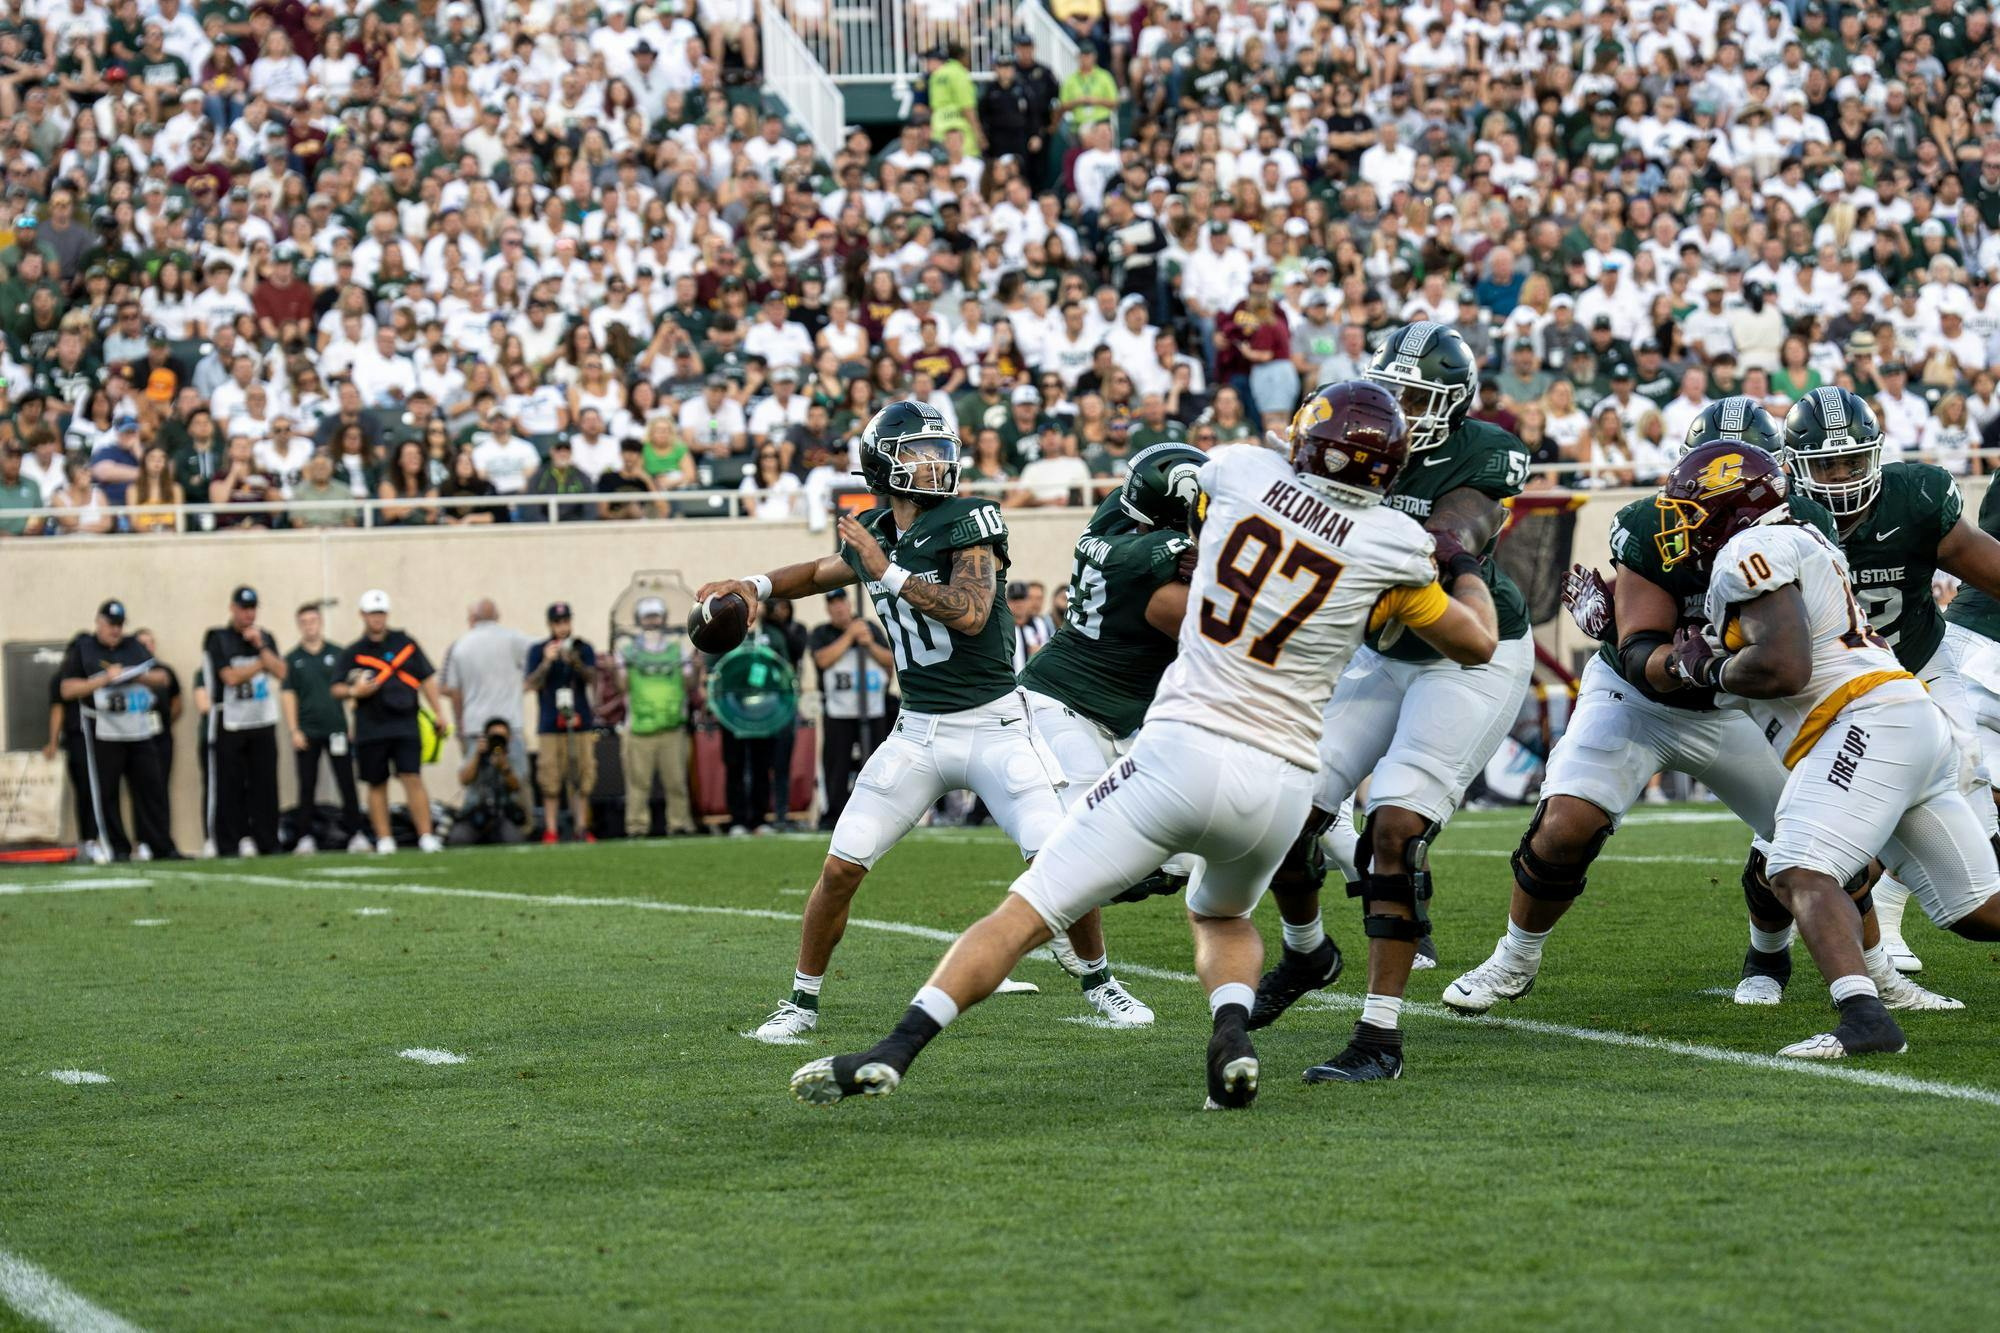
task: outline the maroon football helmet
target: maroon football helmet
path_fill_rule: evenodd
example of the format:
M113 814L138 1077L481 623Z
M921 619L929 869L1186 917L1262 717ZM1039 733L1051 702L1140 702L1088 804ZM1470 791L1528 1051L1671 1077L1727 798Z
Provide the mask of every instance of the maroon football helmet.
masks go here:
M1309 394L1292 419L1288 443L1293 470L1354 504L1375 504L1383 498L1409 459L1409 429L1404 413L1391 392L1370 380L1353 380L1324 385Z
M1780 462L1766 451L1735 439L1704 442L1689 450L1673 468L1655 502L1661 525L1655 539L1663 571L1690 560L1703 572L1730 538L1787 506L1789 480Z

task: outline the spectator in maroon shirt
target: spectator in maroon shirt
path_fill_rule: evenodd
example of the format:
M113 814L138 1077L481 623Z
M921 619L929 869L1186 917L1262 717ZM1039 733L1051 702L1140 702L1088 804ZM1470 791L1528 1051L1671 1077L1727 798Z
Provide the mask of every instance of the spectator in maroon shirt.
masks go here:
M287 344L304 341L311 330L314 307L313 292L306 283L298 281L294 266L287 260L273 260L266 263L251 302L263 336Z

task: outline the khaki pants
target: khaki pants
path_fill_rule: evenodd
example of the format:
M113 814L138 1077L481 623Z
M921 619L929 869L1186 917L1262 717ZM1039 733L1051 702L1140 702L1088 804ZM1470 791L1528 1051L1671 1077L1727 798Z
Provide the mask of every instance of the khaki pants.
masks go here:
M626 786L626 832L628 837L644 837L650 829L650 803L656 775L664 788L666 801L666 824L668 833L692 832L695 828L691 807L688 776L689 760L689 736L684 730L675 729L647 735L627 734L624 739L624 759Z

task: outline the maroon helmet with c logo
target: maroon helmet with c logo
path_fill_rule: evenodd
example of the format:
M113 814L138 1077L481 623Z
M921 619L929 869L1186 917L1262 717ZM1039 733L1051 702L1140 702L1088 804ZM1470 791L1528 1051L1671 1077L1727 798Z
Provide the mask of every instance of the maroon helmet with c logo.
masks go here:
M1410 457L1410 432L1404 413L1391 392L1369 379L1326 384L1310 393L1293 418L1288 439L1291 465L1298 474L1351 503L1364 505L1380 503Z

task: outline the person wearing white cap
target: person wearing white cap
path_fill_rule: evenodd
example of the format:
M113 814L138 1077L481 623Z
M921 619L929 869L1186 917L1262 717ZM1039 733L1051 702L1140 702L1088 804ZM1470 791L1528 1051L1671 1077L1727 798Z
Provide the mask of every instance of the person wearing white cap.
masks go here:
M390 598L384 590L370 589L358 601L365 633L343 651L332 690L335 699L354 702L357 774L367 789L368 810L378 853L387 854L398 850L391 826L387 784L393 766L404 790L408 814L417 832L419 849L427 853L441 851L444 846L433 830L429 800L422 776L423 743L418 714L420 701L428 704L441 738L451 733L443 720L437 676L420 646L402 630L389 627Z
M647 595L636 604L639 633L619 644L613 658L615 672L627 703L627 721L623 755L626 796L625 834L628 838L649 836L651 828L650 806L656 781L665 793L665 831L669 836L696 833L689 788L689 701L697 692L701 669L699 655L685 651L679 636L666 632L667 607L663 598Z

